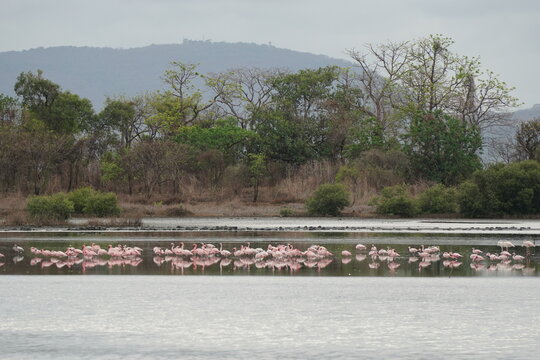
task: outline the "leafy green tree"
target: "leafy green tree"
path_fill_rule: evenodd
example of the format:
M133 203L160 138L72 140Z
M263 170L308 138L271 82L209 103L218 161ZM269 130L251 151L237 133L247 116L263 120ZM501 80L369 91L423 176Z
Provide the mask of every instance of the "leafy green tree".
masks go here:
M59 85L43 77L43 71L38 69L36 74L29 72L19 74L14 87L15 92L22 100L22 104L39 115L43 111L47 111L62 91Z
M55 132L68 134L77 133L86 128L95 120L95 114L91 102L87 99L81 98L77 95L69 92L61 92L56 98L48 111L42 111L39 117L46 125L49 129Z
M413 172L415 176L450 185L457 184L482 166L478 154L482 144L480 134L476 127L471 127L462 121L438 112L425 114L419 113L412 118L408 133L403 136L405 143L405 150L410 159Z
M130 147L132 142L140 135L140 132L134 129L134 121L136 113L133 105L127 101L107 99L104 109L99 113L100 121L104 127L108 128L112 131L118 132L120 136L121 147Z
M360 124L349 133L349 142L345 147L345 152L348 158L358 158L364 152L373 149L381 149L385 147L385 139L384 130L380 123L374 117L367 117L360 120Z
M14 88L16 93L21 99L22 104L27 107L38 120L44 123L48 129L58 133L70 134L79 132L89 126L95 119L95 115L91 102L67 91L62 91L59 85L47 79L43 78L43 72L39 69L35 75L31 72L21 73L18 77Z
M352 88L347 82L347 73L337 67L323 67L325 68L300 70L296 73L277 74L271 81L272 87L272 93L271 102L253 113L251 122L254 130L259 136L258 148L254 152L263 153L270 160L279 160L290 164L297 165L313 159L328 157L339 158L343 151L348 131L355 118L350 93Z
M203 127L199 125L190 126L186 126L179 129L178 133L175 137L175 141L183 144L187 144L200 151L217 150L221 152L225 155L229 162L239 159L244 151L247 144L248 144L257 136L254 132L242 128L234 124L234 119L229 118L220 120L212 127Z

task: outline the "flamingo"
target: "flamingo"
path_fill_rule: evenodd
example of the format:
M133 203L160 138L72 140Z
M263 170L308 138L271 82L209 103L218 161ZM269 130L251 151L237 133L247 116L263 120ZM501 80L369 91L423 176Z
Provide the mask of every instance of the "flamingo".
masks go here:
M0 258L4 258L6 256L4 254L0 253Z
M535 247L535 245L532 241L526 240L527 241L523 241L522 246L527 248L534 247Z
M525 240L527 241L523 241L522 246L525 247L526 247L526 254L529 255L530 255L530 248L535 248L535 244L531 241Z
M518 255L517 256L514 252L513 256L513 260L520 262L524 260L525 258L524 256Z
M498 241L497 244L500 248L501 246L501 250L502 252L505 247L508 251L509 247L515 247L513 243L509 241Z
M345 250L343 250L341 254L343 255L341 256L348 257L352 256L352 255L349 251Z
M483 261L484 259L485 258L480 255L476 254L471 254L470 257L471 260L476 263L477 262Z
M231 256L231 252L227 250L225 250L223 249L223 245L224 244L220 243L220 255L225 258L226 258Z
M355 248L356 248L357 251L364 251L368 248L366 246L360 243L358 244L357 244Z
M413 255L419 252L419 249L415 248L409 246L408 249L410 254L414 254Z

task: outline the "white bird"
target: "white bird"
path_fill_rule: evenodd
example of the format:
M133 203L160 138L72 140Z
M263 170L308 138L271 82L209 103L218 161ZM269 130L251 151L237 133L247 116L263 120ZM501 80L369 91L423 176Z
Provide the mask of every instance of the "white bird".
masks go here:
M531 247L535 247L535 244L531 241L530 241L526 240L528 241L523 241L522 246L525 247L529 248Z
M21 253L25 252L23 251L25 250L21 247L15 244L14 244L13 248L12 248L14 252Z

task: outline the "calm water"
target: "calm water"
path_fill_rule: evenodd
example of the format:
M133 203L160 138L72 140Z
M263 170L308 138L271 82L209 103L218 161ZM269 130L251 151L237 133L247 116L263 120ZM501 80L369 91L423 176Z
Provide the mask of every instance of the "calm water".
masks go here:
M538 358L540 278L538 253L519 247L510 250L526 256L524 261L483 261L475 264L469 257L473 247L486 252L501 252L497 240L512 240L517 246L524 240L538 241L535 236L520 237L332 234L218 233L169 235L142 234L38 234L0 235L0 286L0 359L276 359L359 359L427 359L451 357L457 359L531 359ZM153 256L153 246L170 247L170 242L184 242L188 249L195 243L221 243L229 250L250 242L253 247L292 243L302 251L314 244L325 245L335 256L317 261L259 262L244 258L183 259L177 256ZM102 246L124 244L143 248L142 255L123 259L99 258L66 260L31 255L30 247L64 250L69 246L80 247L95 242ZM410 257L406 248L439 244L441 254L446 251L460 252L464 256L455 267L446 265L442 256L420 264L422 259ZM395 249L402 255L396 259L372 258L354 250L357 243ZM21 255L11 250L14 242L26 249ZM65 276L78 274L138 275L134 276ZM343 250L352 251L352 257L341 256ZM24 276L33 274L57 276Z
M482 236L471 237L455 236L446 237L436 236L387 236L381 235L365 237L351 236L347 234L302 234L277 236L271 233L249 235L213 234L214 236L195 237L191 234L185 234L181 237L146 236L142 234L126 236L66 234L62 236L6 237L0 239L0 252L6 256L0 259L0 275L15 274L66 274L183 275L248 275L329 276L540 276L540 261L534 249L528 253L519 245L525 240L537 241L534 237L514 237L515 248L509 251L525 256L524 261L489 261L473 262L469 257L473 248L481 249L485 253L497 253L502 250L496 245L499 240L509 238ZM217 256L206 258L184 258L176 256L154 256L153 247L170 248L172 241L177 245L182 241L187 249L191 249L193 244L210 243L219 246L221 242L224 248L233 251L248 243L255 247L266 249L268 245L291 244L303 251L316 244L325 246L334 256L314 261L295 259L257 261L253 258L235 257L224 259ZM109 245L123 244L143 248L142 255L123 259L104 257L67 259L33 256L29 248L65 251L68 246L80 248L95 242L105 249ZM370 248L373 244L379 249L394 248L401 256L392 259L383 256L375 258L370 257L367 252L356 252L355 245L361 242ZM424 245L439 245L440 254L426 263L418 256L409 256L408 246L419 248ZM441 256L445 252L458 252L464 256L452 264ZM12 249L14 242L26 250L20 254L15 253ZM341 256L343 250L351 251L352 257Z
M540 293L540 278L376 278L372 277L354 278L247 277L95 276L88 277L58 276L50 277L0 276L0 359L176 359L273 359L277 358L370 359L431 359L435 358L470 359L533 359L538 357L539 319L537 310Z

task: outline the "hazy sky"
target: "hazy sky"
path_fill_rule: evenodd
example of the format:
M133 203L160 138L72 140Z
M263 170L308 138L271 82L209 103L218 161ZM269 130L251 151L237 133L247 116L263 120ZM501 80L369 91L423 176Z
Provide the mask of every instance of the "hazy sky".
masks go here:
M527 107L540 102L540 0L383 0L368 1L358 0L98 0L0 0L0 51L5 51L64 45L87 46L100 46L124 48L166 43L180 43L183 39L237 42L271 43L275 46L343 58L347 58L345 49L360 49L364 44L415 39L437 33L452 37L455 41L453 51L461 55L480 56L485 68L492 70L510 85L516 87L515 93Z

